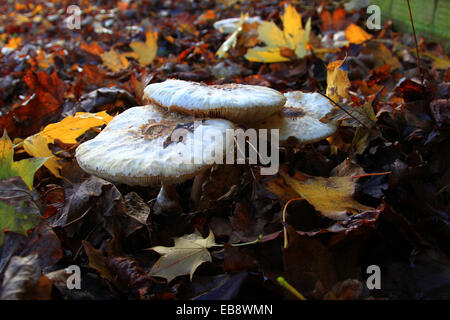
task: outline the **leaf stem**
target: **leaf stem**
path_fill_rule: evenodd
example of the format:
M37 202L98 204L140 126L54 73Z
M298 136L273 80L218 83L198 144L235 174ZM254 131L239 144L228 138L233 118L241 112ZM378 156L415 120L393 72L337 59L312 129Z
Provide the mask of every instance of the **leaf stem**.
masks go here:
M355 179L362 178L362 177L375 176L391 174L393 172L391 171L387 171L389 172L373 173L367 174L354 176L351 178Z
M301 200L304 199L300 197L298 198L294 198L287 201L283 208L283 213L282 218L283 224L284 242L284 248L286 249L288 245L288 237L286 225L286 216L287 206L293 201L297 200Z
M241 243L231 244L231 246L237 247L242 246L255 244L259 242L264 237L262 236L264 235L260 234L257 239L254 240L249 242L245 242ZM211 247L224 247L224 244L216 244Z
M291 285L282 277L281 276L277 278L277 280L281 286L282 286L292 293L295 296L300 300L307 300L302 294Z

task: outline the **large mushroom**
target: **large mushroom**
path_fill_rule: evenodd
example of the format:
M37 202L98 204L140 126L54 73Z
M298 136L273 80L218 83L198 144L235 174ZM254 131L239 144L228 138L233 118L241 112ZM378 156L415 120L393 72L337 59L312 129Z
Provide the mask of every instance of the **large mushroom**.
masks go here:
M336 132L337 128L337 124L333 122L324 123L319 120L334 108L327 99L318 93L304 93L300 91L291 91L283 94L287 99L285 105L281 111L264 120L256 126L261 129L279 129L279 134L280 144L287 148L287 154L288 158L292 158L292 147L298 144L304 144L317 142L330 136Z
M201 83L170 79L163 82L151 84L146 87L144 91L144 99L168 110L184 114L202 117L224 118L232 121L236 123L245 123L263 120L279 110L284 106L286 99L281 93L273 89L262 86L246 85L240 84L206 85Z
M227 147L226 136L226 129L233 129L234 125L229 121L221 119L197 119L167 112L156 106L147 106L130 108L114 118L101 133L93 139L83 143L76 149L76 158L81 168L89 173L115 183L121 183L129 185L148 186L161 184L162 186L154 207L159 211L171 212L180 211L180 207L175 189L176 183L188 180L210 167L221 157L220 152L224 154Z

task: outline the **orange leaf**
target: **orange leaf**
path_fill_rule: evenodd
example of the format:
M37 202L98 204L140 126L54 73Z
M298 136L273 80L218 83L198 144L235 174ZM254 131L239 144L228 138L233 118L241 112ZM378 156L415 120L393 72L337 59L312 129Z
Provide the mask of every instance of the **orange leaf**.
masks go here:
M371 35L366 32L360 27L352 23L345 30L345 34L347 39L350 43L359 44L360 44L372 38L372 35Z

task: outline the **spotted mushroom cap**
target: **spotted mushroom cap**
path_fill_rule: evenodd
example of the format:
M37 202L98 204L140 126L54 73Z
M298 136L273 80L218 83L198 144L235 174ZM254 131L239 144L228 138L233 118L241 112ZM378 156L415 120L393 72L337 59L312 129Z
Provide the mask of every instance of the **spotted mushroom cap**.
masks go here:
M181 182L191 178L204 169L212 166L217 158L213 150L220 150L225 156L226 140L226 129L233 129L234 125L229 121L221 119L197 119L167 112L154 105L149 105L142 107L134 107L127 110L117 116L106 126L104 130L93 139L83 143L76 149L76 156L78 163L82 169L91 174L112 182L133 185L149 186L163 182L170 183Z
M281 109L285 103L286 99L281 93L273 89L262 86L258 86L238 84L210 85L187 81L170 79L160 83L149 84L144 91L144 99L169 110L179 113L203 117L224 118L239 123L253 122L263 120Z
M304 93L300 91L294 91L283 94L287 99L286 104L280 112L273 115L264 121L260 123L259 128L272 129L279 129L280 141L282 143L287 142L289 138L294 139L303 144L317 142L333 134L337 129L336 123L323 123L319 120L324 117L333 107L327 99L318 93Z

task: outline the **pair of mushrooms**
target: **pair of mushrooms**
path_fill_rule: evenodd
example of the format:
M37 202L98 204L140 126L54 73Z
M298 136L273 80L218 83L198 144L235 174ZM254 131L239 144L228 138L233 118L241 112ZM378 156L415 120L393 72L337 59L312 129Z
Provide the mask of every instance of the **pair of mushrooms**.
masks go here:
M224 143L227 129L236 129L235 123L251 123L254 128L279 129L280 143L286 143L291 136L301 143L306 143L318 141L334 133L336 126L332 123L325 124L318 121L333 108L327 99L316 93L289 92L284 94L268 87L236 84L208 85L179 80L167 80L161 83L149 84L144 91L144 98L149 104L145 106L130 108L114 118L101 133L93 139L83 143L76 149L76 158L81 168L91 174L112 182L143 186L162 184L154 206L157 211L176 212L181 210L175 189L176 184L195 177L204 176L204 172L214 165L215 158L211 151L217 147L217 133L223 137L220 147L226 152L230 146ZM195 178L192 192L198 194L203 180ZM184 129L182 137L173 137L177 129ZM215 130L215 135L205 135L201 133Z

